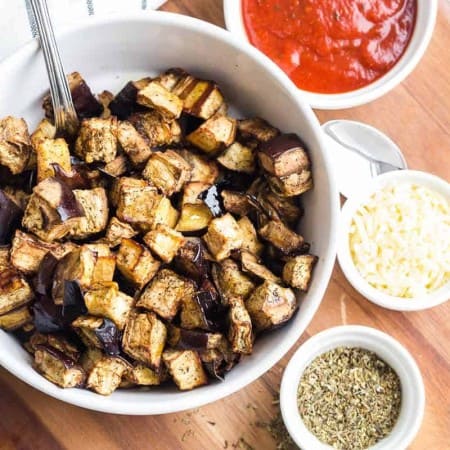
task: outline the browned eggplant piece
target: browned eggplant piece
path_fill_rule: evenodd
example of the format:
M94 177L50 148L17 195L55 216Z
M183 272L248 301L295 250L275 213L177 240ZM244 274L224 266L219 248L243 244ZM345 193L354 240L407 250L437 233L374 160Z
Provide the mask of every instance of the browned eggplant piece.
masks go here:
M105 90L98 94L97 93L97 98L99 102L102 106L102 113L100 114L100 118L108 118L111 116L111 112L109 108L109 105L114 98L114 94L109 91Z
M24 306L16 309L0 316L0 328L8 331L12 331L17 329L32 321L32 317L29 310L28 306Z
M46 297L47 296L51 296L51 292L53 281L53 276L59 261L50 251L43 256L36 275L33 280L33 286L36 293L40 296Z
M0 271L2 271L10 267L10 247L8 246L0 246Z
M85 351L84 351L79 359L79 362L86 374L89 374L92 370L97 362L104 356L101 350L97 348L93 347L87 347Z
M71 358L59 350L47 345L40 344L36 346L34 357L34 365L35 369L51 382L63 388L80 387L84 384L86 375L82 368Z
M283 280L288 284L293 287L303 291L307 291L310 284L314 267L318 260L317 256L306 254L308 255L302 255L296 256L288 260L283 270Z
M126 223L121 221L116 217L112 217L110 220L106 230L105 240L110 247L114 247L119 246L123 238L132 238L138 234L130 225Z
M89 313L93 315L103 316L113 321L120 331L124 328L134 302L133 298L119 291L119 285L115 282L103 282L101 283L96 283L87 290L84 296L85 302Z
M297 196L313 188L313 184L312 173L310 170L304 170L299 173L294 173L290 175L283 177L268 177L268 180L270 187L275 194L286 197L290 197Z
M36 330L42 333L54 333L62 331L65 327L62 315L62 305L56 305L49 297L39 296L37 300L33 305L32 308Z
M12 174L20 174L28 167L30 159L32 155L32 150L30 138L27 125L24 119L8 116L0 120L0 165L7 167Z
M183 195L181 201L181 206L188 204L204 204L203 199L202 201L199 195L210 187L209 184L201 182L189 182L184 185L183 191Z
M74 361L78 361L80 357L81 351L81 343L78 345L72 338L74 337L68 335L66 336L60 333L48 334L44 334L39 332L36 332L30 337L29 342L30 346L34 352L39 345L43 345L58 350L69 358Z
M280 133L278 129L272 126L267 122L260 118L257 117L255 118L239 120L238 123L238 127L239 133L245 140L250 139L255 139L260 142L265 142L270 140L276 137Z
M111 395L119 386L123 377L127 370L129 370L131 366L122 358L114 356L103 356L103 357L94 362L91 370L87 378L86 386L97 393L106 396Z
M233 214L240 216L245 216L249 214L253 208L253 206L249 200L248 196L244 193L228 190L223 190L220 194L223 200L223 205L225 210Z
M159 385L163 382L165 377L165 373L160 373L160 371L156 371L144 365L140 364L136 364L130 369L129 369L125 375L127 380L136 385L143 386L155 386ZM120 387L123 388L122 384Z
M207 384L208 380L200 359L198 353L192 350L182 350L166 349L163 354L163 359L175 383L180 390L189 390Z
M174 193L181 190L190 177L190 165L179 154L172 150L167 150L164 152L154 152L150 157L142 173L143 178L149 181L161 191L165 195L170 196Z
M123 121L118 123L118 141L120 146L134 165L138 166L146 162L150 156L152 152L148 142L135 128L129 121Z
M170 228L175 228L179 217L178 211L173 207L169 198L164 196L162 196L152 212L152 214L149 223L145 226L141 226L141 228L144 232L151 228L155 228L159 224L164 225Z
M229 344L227 340L223 338L221 348L219 349L211 349L199 352L202 363L207 372L210 377L223 381L226 373L234 367L240 361L241 354L232 352Z
M141 190L146 190L147 187L151 191L155 193L156 189L150 186L148 182L142 179L131 177L126 177L124 176L114 180L111 191L109 197L110 202L113 206L117 208L119 203L120 199L128 193L133 193L138 192Z
M219 170L217 165L214 160L208 160L190 150L182 149L177 152L182 156L184 160L188 162L191 168L191 172L190 181L204 183L210 185L216 182L219 175Z
M63 170L59 165L60 164L52 164L55 178L67 185L72 189L89 189L102 186L100 185L102 184L100 171L90 168L87 164L81 163L73 164L70 171ZM71 162L75 159L71 157Z
M156 260L145 246L131 239L123 238L117 256L117 267L125 278L139 288L147 284L156 274L160 266L160 262Z
M136 360L158 371L161 364L161 359L167 336L167 329L163 322L159 320L155 314L151 312L143 313L132 313L129 318L126 325L122 341L122 345L123 351Z
M259 235L264 239L268 241L285 254L290 254L300 250L304 243L303 237L288 228L280 221L270 221L263 227L258 230Z
M228 257L233 249L234 250L239 249L242 245L242 240L239 227L236 221L231 214L227 213L221 217L213 219L209 225L207 233L202 237L207 245L209 250L216 259L216 260L220 261Z
M144 308L153 311L166 320L172 320L177 314L182 302L183 298L187 296L192 296L194 292L194 286L193 282L182 277L168 269L162 269L157 274L138 299L136 306Z
M249 314L245 306L243 299L239 297L236 297L229 300L230 305L229 314L229 322L228 339L231 345L231 348L233 352L241 354L251 354L252 352L254 339L252 329L252 322Z
M155 228L147 233L144 237L144 242L148 245L152 252L156 254L160 259L166 263L170 263L184 243L185 239L182 234L164 225L157 224Z
M71 95L76 112L79 119L82 119L100 116L103 110L102 104L98 101L85 81L78 72L73 72L67 76ZM43 106L46 117L52 120L54 119L54 114L51 99L48 93L43 100Z
M0 316L26 304L31 301L33 297L33 293L27 281L17 271L7 268L0 271Z
M197 204L187 203L182 206L180 216L176 225L176 230L181 232L190 233L194 233L205 229L209 224L213 218L209 208L203 203Z
M246 146L236 141L226 148L223 152L217 159L220 164L226 168L233 171L242 172L250 174L254 173L256 169L256 159L254 151L248 146Z
M261 255L264 248L264 246L258 239L257 234L255 228L253 224L247 216L244 216L237 221L240 231L242 238L242 245L241 249L246 250L253 254L257 256Z
M88 163L96 162L96 161L108 163L112 161L116 156L118 144L117 133L117 119L113 116L106 119L96 118L84 119L81 124L80 130L75 145L75 154Z
M167 89L170 91L172 91L179 81L189 75L184 69L180 68L169 68L164 72L156 77L155 80L157 81Z
M257 332L264 330L269 329L284 323L289 320L297 309L298 305L294 292L289 288L284 288L274 282L266 281L259 286L247 300L245 304L252 321L254 327Z
M174 326L170 326L169 329L168 345L174 348L186 350L192 349L190 350L202 351L217 348L224 337L221 333L210 333L202 331L192 330L188 330Z
M159 83L158 81L152 80L143 88L138 91L136 99L137 103L143 106L156 110L164 117L168 120L176 119L180 117L183 107L183 102L179 97Z
M138 91L143 88L144 88L147 83L150 82L150 78L144 78L137 81L129 81L115 97L110 103L109 106L111 113L121 120L126 120L133 112L144 110L145 108L137 104L136 100Z
M299 221L303 214L303 211L296 201L296 199L292 197L281 197L272 192L271 190L267 189L262 195L265 201L271 205L275 210L280 218L282 220L288 225L292 227L296 227Z
M12 200L10 198L4 191L0 189L0 246L9 243L14 230L19 226L20 222L23 212L19 206Z
M261 264L260 260L256 256L249 252L245 250L241 250L240 254L240 258L242 266L242 271L249 273L254 276L263 280L271 281L277 283L281 282L280 278L273 274L268 268Z
M113 178L117 178L124 175L128 170L128 160L124 153L116 156L113 160L103 166L100 171L109 177Z
M54 164L58 164L61 169L67 173L71 173L71 163L69 147L66 141L61 138L56 139L47 139L40 141L36 148L37 164L37 178L38 182L51 177L55 176Z
M218 264L214 264L212 268L212 274L214 282L220 294L222 301L228 305L230 298L238 297L247 298L254 290L256 286L254 282L245 274L240 269L237 263L231 259L227 259Z
M43 141L49 139L51 140L55 138L56 134L56 129L55 125L48 120L49 119L43 118L39 123L37 127L30 137L31 143L34 149L37 149L38 145Z
M3 188L3 192L23 211L24 211L27 205L30 195L30 194L21 189L12 187L10 186L6 186Z
M209 270L209 266L205 256L205 249L200 238L191 238L186 240L183 246L179 250L174 260L175 268L186 276L198 282L207 276Z
M63 319L65 323L71 323L78 317L87 313L87 309L84 301L84 297L79 284L76 280L64 280L64 292L62 313Z

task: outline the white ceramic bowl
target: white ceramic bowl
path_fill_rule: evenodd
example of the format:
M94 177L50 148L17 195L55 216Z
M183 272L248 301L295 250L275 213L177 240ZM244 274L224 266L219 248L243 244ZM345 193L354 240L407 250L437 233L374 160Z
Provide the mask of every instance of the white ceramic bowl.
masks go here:
M450 282L433 292L418 298L400 298L383 293L372 286L362 277L356 268L350 253L348 238L349 228L356 210L376 191L391 183L412 183L424 186L439 193L450 201L450 184L435 175L423 172L411 170L405 170L386 173L375 178L356 195L346 201L342 209L338 245L338 261L347 279L358 292L374 303L386 308L402 311L413 311L426 309L440 304L450 299Z
M364 87L350 92L334 94L326 94L316 93L299 89L305 99L313 108L322 109L340 109L353 107L367 103L381 97L400 83L411 73L422 57L429 43L433 32L437 14L438 0L417 0L417 18L412 38L403 56L391 70L379 79ZM248 38L243 21L241 0L223 0L226 28L241 39L248 42Z
M224 30L207 23L181 15L154 12L146 14L124 15L87 21L59 36L58 40L67 72L77 70L83 75L95 93L106 89L116 92L128 81L172 67L182 67L200 76L216 80L222 88L226 98L231 100L234 112L240 111L247 116L259 115L284 130L299 133L308 145L312 158L315 188L303 196L307 214L302 220L300 229L312 246L312 251L319 256L311 288L307 295L302 295L300 311L287 326L263 337L257 341L253 355L245 359L231 371L223 383L218 382L189 392L180 392L163 388L146 392L130 390L116 392L109 397L103 397L86 390L72 389L63 390L50 383L32 369L30 357L12 337L0 330L0 364L25 382L56 398L80 406L105 412L129 414L161 414L197 407L224 397L244 387L272 367L296 342L316 312L328 284L334 263L339 212L338 194L331 177L331 167L324 154L319 123L311 110L282 71L254 48ZM10 114L26 118L32 128L43 115L40 105L48 84L42 56L37 44L33 42L0 65L0 117ZM272 100L267 102L267 92Z
M284 422L291 436L298 446L303 449L326 450L333 448L322 443L307 429L302 420L297 405L297 391L299 382L304 371L317 356L340 346L359 347L374 352L389 365L393 368L400 378L402 398L401 409L398 419L391 433L371 448L371 450L405 450L412 441L419 430L423 418L425 403L425 393L423 381L419 370L414 360L410 354L400 343L390 336L378 330L368 327L351 325L335 327L317 334L304 343L295 353L289 362L283 375L280 391L280 406Z

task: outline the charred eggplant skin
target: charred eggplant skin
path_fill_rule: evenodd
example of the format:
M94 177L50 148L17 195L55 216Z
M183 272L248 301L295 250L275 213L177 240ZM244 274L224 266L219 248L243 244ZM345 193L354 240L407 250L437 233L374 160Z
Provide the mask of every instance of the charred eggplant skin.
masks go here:
M0 245L3 245L9 243L12 235L20 223L20 220L24 212L16 205L16 203L9 198L1 188L0 190Z

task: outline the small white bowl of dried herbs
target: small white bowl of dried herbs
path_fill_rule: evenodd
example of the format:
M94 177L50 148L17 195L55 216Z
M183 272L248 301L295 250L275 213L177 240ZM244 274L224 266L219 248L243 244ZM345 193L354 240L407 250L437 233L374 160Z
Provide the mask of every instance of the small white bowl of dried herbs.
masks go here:
M372 328L352 325L335 327L319 333L300 346L291 359L284 372L280 390L280 408L285 425L295 443L303 450L351 449L356 450L405 450L412 441L420 428L423 417L425 404L425 392L422 378L416 363L410 353L397 341L387 334Z

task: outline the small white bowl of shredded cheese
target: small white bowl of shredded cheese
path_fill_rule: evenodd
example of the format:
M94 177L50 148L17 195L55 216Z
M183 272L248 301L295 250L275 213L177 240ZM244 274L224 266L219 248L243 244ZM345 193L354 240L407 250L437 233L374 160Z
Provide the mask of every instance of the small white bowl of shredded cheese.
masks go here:
M342 209L340 237L338 247L338 259L345 276L355 289L368 299L381 306L391 309L405 311L421 310L435 306L450 299L450 184L439 177L420 171L406 170L386 173L377 177L357 195L347 200Z

